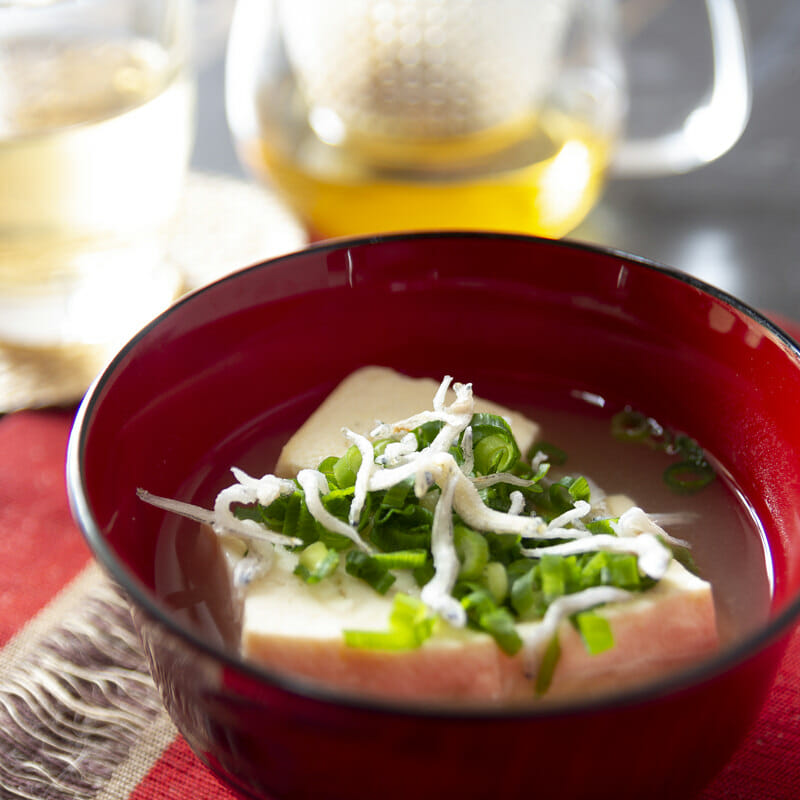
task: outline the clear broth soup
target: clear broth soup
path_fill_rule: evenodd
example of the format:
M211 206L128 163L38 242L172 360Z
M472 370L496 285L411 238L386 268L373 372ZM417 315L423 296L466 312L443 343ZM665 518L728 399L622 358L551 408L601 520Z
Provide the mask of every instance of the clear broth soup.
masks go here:
M667 528L670 533L691 543L691 554L701 576L712 584L721 646L725 647L761 624L768 616L772 594L770 558L763 530L751 507L710 453L705 455L716 469L716 477L708 486L693 494L678 494L663 481L663 470L678 459L637 443L617 441L611 432L611 416L624 407L584 393L554 394L524 392L524 399L489 392L476 383L476 395L488 397L516 409L541 425L540 439L558 446L568 454L565 465L552 469L550 475L578 474L587 476L608 494L626 494L648 513L691 512L692 521ZM230 594L227 573L212 532L174 515L167 515L158 541L155 589L179 619L216 644L237 650L240 632L237 611ZM272 471L284 444L325 396L317 391L269 413L218 446L184 486L179 498L211 509L216 494L234 481L229 468L234 465L257 477Z

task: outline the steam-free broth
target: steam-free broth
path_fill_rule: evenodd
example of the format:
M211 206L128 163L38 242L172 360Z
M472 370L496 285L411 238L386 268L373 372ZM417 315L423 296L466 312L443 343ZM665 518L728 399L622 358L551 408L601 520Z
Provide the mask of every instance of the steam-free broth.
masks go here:
M584 474L609 494L625 493L649 513L690 512L691 522L668 528L669 533L691 543L691 554L701 576L712 584L720 639L723 647L759 625L768 615L771 595L767 550L761 528L749 505L725 475L724 465L714 464L713 454L706 454L716 469L716 478L707 486L693 494L676 493L662 480L663 472L676 458L634 442L617 441L611 433L611 418L622 406L590 395L561 395L527 392L525 402L510 402L503 396L496 398L541 424L541 440L555 444L567 453L565 465L553 468L552 474ZM239 648L240 621L230 591L228 575L212 533L196 524L173 515L166 515L157 550L156 589L179 618L202 632L208 639L231 648ZM229 469L236 465L255 477L272 471L284 443L323 398L315 394L268 414L219 446L186 482L179 497L210 509L217 492L234 481ZM479 384L475 393L495 398Z

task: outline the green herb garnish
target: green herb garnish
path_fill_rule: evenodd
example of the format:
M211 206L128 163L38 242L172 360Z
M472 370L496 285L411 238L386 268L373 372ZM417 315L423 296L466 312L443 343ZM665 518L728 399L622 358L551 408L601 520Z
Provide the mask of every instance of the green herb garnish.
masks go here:
M714 480L715 473L708 463L698 464L687 461L682 461L672 465L666 469L663 476L666 483L676 492L690 494L698 491L704 488Z
M527 454L527 458L530 462L535 458L537 454L542 453L547 457L547 460L550 464L560 466L566 463L567 459L567 454L564 450L549 442L544 441L540 441L531 445Z
M385 594L395 581L395 576L390 573L388 567L383 564L376 558L358 550L350 550L346 557L345 566L347 573L362 580L368 584L380 594Z
M612 648L614 643L613 637L609 623L605 618L592 611L578 613L575 618L575 623L579 631L589 653L593 655L601 653Z
M535 691L537 695L541 695L545 694L551 683L560 655L561 650L558 636L554 635L550 640L543 654L536 676L535 687Z
M453 597L461 603L469 628L489 634L505 654L514 655L524 646L518 624L541 619L556 599L593 587L608 586L634 592L646 590L654 581L641 575L635 554L595 551L575 555L531 554L529 541L516 534L476 530L453 513L452 546L459 565ZM310 513L302 488L281 496L265 508L257 503L235 509L238 517L255 521L302 542L295 574L310 585L326 579L343 566L346 572L371 586L378 594L386 594L396 582L395 570L409 570L422 588L437 574L431 550L434 510L442 489L434 485L421 497L416 496L414 478L405 478L386 490L368 492L356 525L365 546L358 548L351 537L327 528ZM507 421L493 414L473 414L471 443L462 435L445 445L462 470L470 454L473 467L469 477L482 480L479 496L487 507L507 514L512 505L525 516L537 516L544 526L582 502L591 502L590 482L581 475L566 475L555 480L548 478L549 463L565 463L567 454L553 445L538 443L531 453L545 452L550 460L533 467L522 456ZM420 646L432 633L435 620L423 602L399 592L394 596L388 631L345 631L344 641L348 646L375 649L402 650ZM648 441L684 457L673 469L678 479L693 486L706 463L696 443L686 437L669 435L644 416L628 410L614 418L615 435L627 441ZM330 489L319 498L327 514L348 525L363 452L352 445L343 456L323 459L319 467ZM593 611L584 611L571 616L590 653L600 653L614 645L609 622ZM555 636L543 653L536 680L536 691L541 694L549 686L561 648ZM427 422L412 431L419 449L431 446L444 427L442 422ZM585 520L587 535L614 535L613 520ZM374 458L382 457L391 439L382 439L373 444ZM692 465L691 480L677 466Z
M299 556L299 560L294 573L310 584L316 583L332 574L339 565L339 557L337 551L330 549L321 541L317 541L304 549Z
M486 539L482 534L463 525L456 525L453 532L455 549L461 563L459 578L463 580L476 580L481 576L489 560L489 547Z
M394 598L389 621L389 630L381 631L345 630L343 634L345 643L349 646L357 648L387 650L410 650L420 646L432 635L436 622L435 618L431 616L423 602L399 592Z
M680 460L666 468L663 474L664 481L676 493L689 494L699 491L712 482L716 472L707 460L704 452L696 441L687 435L662 426L656 420L628 407L612 417L612 433L619 441L637 442L671 456L678 456Z

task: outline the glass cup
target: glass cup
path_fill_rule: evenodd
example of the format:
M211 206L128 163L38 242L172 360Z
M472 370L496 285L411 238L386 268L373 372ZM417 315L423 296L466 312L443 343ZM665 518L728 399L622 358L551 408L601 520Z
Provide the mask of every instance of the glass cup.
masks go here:
M190 75L188 46L191 12L188 0L0 0L0 343L24 347L119 343L163 308L179 293L180 276L162 262L165 228L178 206L193 139L194 89Z
M749 115L750 89L745 42L735 0L706 0L714 52L711 94L687 116L681 128L644 140L624 140L628 96L621 4L613 0L310 0L237 0L228 45L226 85L227 115L241 160L255 175L277 187L315 236L335 236L405 229L474 228L520 231L557 238L576 226L595 203L610 168L622 174L667 174L690 170L723 154L739 138ZM642 0L627 0L625 7L643 4Z

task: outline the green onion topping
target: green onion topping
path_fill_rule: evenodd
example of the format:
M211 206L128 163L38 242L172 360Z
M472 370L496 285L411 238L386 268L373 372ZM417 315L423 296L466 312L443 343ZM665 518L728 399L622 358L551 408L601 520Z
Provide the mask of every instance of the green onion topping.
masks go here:
M299 560L294 573L310 584L316 583L332 574L338 566L339 558L337 551L330 549L321 541L317 541L307 547L300 553Z
M381 631L345 630L343 634L346 645L357 648L387 650L410 650L419 647L432 635L436 621L422 601L399 592L395 595L389 621L389 630Z
M270 476L257 480L239 472L230 512L237 525L265 527L297 552L296 576L310 585L323 581L342 568L384 596L398 580L392 571L409 570L429 603L395 592L387 631L346 630L343 638L348 647L405 651L423 645L439 622L429 607L444 607L430 592L445 591L459 613L448 620L490 635L505 654L513 655L524 649L523 623L541 620L556 601L579 592L614 600L628 592L644 592L658 580L656 572L640 568L643 550L633 553L616 546L617 527L625 519L591 519L591 483L581 474L550 479L549 465L566 463L567 454L550 443L538 442L524 459L507 420L494 414L463 412L471 406L471 388L456 384L456 402L422 414L417 425L380 426L381 437L372 443L375 463L368 463L369 446L363 436L340 457L324 458L316 472L304 469L293 483ZM706 485L715 476L698 444L687 436L670 432L640 413L627 408L612 419L612 432L620 440L644 443L680 458L664 475L675 491L692 492ZM594 610L573 611L580 606L573 602L568 612L590 653L601 653L614 645L609 621ZM561 651L557 636L551 637L539 657L535 688L541 695L549 686ZM548 625L567 607L562 600L548 617ZM602 536L606 549L590 545L594 536ZM377 489L369 487L373 475L381 476ZM651 533L647 543L664 548Z
M704 452L697 442L685 434L664 427L655 420L627 407L612 417L612 434L621 441L637 442L671 456L677 456L681 460L664 469L663 478L665 482L675 493L690 494L705 488L715 478L715 471L707 460Z

